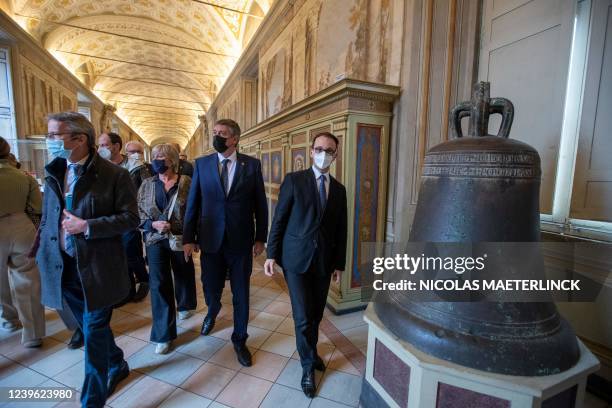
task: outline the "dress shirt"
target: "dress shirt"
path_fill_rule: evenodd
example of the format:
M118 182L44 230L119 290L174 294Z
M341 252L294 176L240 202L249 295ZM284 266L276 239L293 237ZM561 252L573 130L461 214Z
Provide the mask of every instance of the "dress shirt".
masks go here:
M222 168L222 162L226 159L231 160L228 164L228 191L225 193L227 194L231 188L235 172L237 160L237 153L235 150L230 156L226 158L221 153L217 153L219 161L218 163L219 175L221 174Z
M64 198L64 202L66 202L66 198L68 195L72 195L74 187L76 183L76 177L78 177L70 166L72 164L77 164L81 166L84 166L90 156L88 155L82 159L75 163L67 159L67 165L64 180L63 192ZM63 228L60 227L60 243L61 249L65 251L66 247L66 234ZM84 236L88 237L89 228L88 226ZM72 182L70 186L68 183L69 179ZM64 220L64 215L62 215L61 219ZM74 201L73 203L72 203L74 208ZM72 211L72 209L67 211Z
M318 192L319 190L319 185L321 181L320 179L319 179L322 174L324 176L326 180L325 185L326 194L326 198L329 198L329 192L330 178L329 171L325 173L320 172L315 166L310 167L314 173L316 181L317 189Z

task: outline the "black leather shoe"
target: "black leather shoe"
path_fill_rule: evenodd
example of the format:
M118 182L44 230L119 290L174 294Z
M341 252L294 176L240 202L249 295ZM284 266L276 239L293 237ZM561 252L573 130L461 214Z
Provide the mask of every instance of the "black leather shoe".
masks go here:
M239 362L242 366L249 367L252 365L252 357L250 352L245 344L234 344L234 348Z
M67 346L70 349L77 349L81 348L84 344L84 339L83 334L80 328L77 328L74 332Z
M317 355L313 366L314 368L315 369L319 371L324 371L325 369L325 365L323 361L320 356Z
M148 295L149 291L149 283L147 282L141 282L131 301L134 302L139 302L143 300Z
M210 318L206 317L203 322L201 330L201 335L207 336L205 335L207 335L211 332L214 327L215 323L215 319Z
M301 381L301 386L304 393L308 398L314 398L316 391L314 369L303 369L303 373Z
M128 363L124 360L122 363L120 368L116 370L113 370L112 374L109 376L107 386L108 394L106 395L110 396L113 394L118 384L123 380L128 377L130 371L129 368Z

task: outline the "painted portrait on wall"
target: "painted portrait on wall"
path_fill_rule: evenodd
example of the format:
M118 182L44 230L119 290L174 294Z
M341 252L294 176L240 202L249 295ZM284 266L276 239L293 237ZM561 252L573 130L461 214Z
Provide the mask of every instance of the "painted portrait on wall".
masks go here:
M274 216L275 211L277 204L277 200L275 199L271 199L270 202L270 220L272 220Z
M283 47L267 64L265 74L265 91L266 99L264 100L266 117L269 117L277 113L282 109L285 80L285 50Z
M270 154L268 153L262 153L261 157L262 173L264 182L270 182Z
M282 180L282 157L280 151L276 151L271 153L271 179L272 183L280 184Z
M291 170L295 172L296 171L300 171L306 169L307 166L306 147L296 148L292 149L292 160L291 158L292 165Z
M355 288L361 286L362 278L359 268L359 259L361 259L361 242L375 242L378 225L377 213L378 209L378 195L380 187L379 173L381 141L381 126L362 124L357 124L357 148L356 167L355 214L353 252L353 268L351 275L351 287Z

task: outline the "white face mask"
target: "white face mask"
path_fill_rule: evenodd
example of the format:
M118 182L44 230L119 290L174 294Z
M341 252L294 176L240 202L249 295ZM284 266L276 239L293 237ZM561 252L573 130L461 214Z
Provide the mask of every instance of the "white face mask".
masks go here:
M130 171L140 166L144 163L142 159L142 154L138 153L133 153L129 155L128 154L128 159L127 166L129 171Z
M330 166L334 159L333 155L331 155L325 152L321 152L319 153L315 153L314 156L314 162L317 167L318 168L322 170L326 169Z
M111 151L106 147L101 146L101 147L98 148L98 153L102 158L106 160L110 160L112 155Z

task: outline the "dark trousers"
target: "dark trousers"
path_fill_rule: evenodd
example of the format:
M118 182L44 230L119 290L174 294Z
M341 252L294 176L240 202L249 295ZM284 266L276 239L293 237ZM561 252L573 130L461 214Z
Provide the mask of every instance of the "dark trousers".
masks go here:
M134 230L123 234L122 239L123 246L125 250L128 263L128 269L131 277L135 277L137 282L148 282L149 279L143 254L142 236L140 230Z
M176 322L176 308L180 311L192 310L196 308L197 304L195 280L195 271L192 259L186 262L182 251L175 251L171 250L167 239L166 239L146 247L149 267L149 278L153 321L150 340L159 343L166 342L176 339L177 335Z
M215 319L221 308L221 298L225 283L227 272L229 274L232 296L234 328L231 339L233 343L244 344L248 337L247 328L249 316L249 300L250 278L252 270L252 251L237 251L228 249L225 241L217 253L201 253L202 281L205 299L208 309L207 317Z
M308 271L303 274L296 274L286 271L284 275L289 291L295 328L297 350L300 356L302 367L306 369L312 369L317 355L318 332L320 323L323 317L326 301L331 279L329 274L320 273L312 264Z
M120 368L123 361L123 351L116 345L110 325L112 307L106 307L94 310L88 310L75 260L66 254L63 254L64 266L62 277L62 291L65 302L69 307L84 335L85 353L85 377L81 397L82 407L103 407L107 397L107 384L109 376L116 370Z

